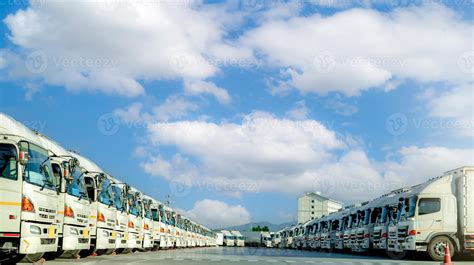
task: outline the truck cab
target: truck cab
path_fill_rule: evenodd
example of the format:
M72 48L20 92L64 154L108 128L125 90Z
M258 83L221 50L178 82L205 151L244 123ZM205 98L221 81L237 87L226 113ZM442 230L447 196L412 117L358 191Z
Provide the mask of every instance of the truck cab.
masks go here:
M80 167L79 160L71 156L68 151L55 142L43 135L36 133L45 147L47 147L50 153L50 161L56 181L59 192L58 202L58 213L56 221L58 225L58 248L56 252L51 252L47 253L47 259L52 259L61 256L67 258L72 258L79 257L79 252L90 248L89 216L91 209L91 203L85 187L84 172Z
M141 250L143 242L143 206L141 201L142 195L139 191L127 185L127 196L128 218L128 235L127 248L130 250Z
M163 241L164 239L164 224L162 223L160 211L160 207L162 207L162 203L159 202L155 200L154 199L151 205L152 218L153 222L153 232L154 250L158 250L161 246L162 239Z
M47 252L56 252L58 247L58 225L56 225L58 204L58 184L53 174L48 151L39 138L32 131L10 117L0 113L0 172L0 224L0 262L4 261L15 262L22 259L27 262L36 262Z
M153 232L154 226L152 215L151 206L153 202L152 203L152 198L146 195L144 195L141 201L141 202L143 206L143 249L147 250L151 250L154 246Z
M224 245L228 247L232 247L235 246L235 236L229 231L225 230L221 232L223 232L224 240Z
M114 203L116 210L116 224L115 228L116 234L116 252L120 253L128 248L128 241L129 237L128 232L128 214L127 207L126 188L126 184L121 182L113 177L113 183L111 186L111 191L113 194L114 199Z
M114 195L111 188L113 181L106 173L93 162L83 156L73 152L69 152L70 155L78 159L84 173L84 178L87 195L91 200L89 219L89 223L91 242L90 249L81 251L82 252L78 255L85 256L95 253L99 255L112 253L116 247L116 233L115 229L117 217L117 211L114 202Z
M235 246L240 247L244 247L245 245L245 239L243 235L238 231L231 231L231 232L235 239Z

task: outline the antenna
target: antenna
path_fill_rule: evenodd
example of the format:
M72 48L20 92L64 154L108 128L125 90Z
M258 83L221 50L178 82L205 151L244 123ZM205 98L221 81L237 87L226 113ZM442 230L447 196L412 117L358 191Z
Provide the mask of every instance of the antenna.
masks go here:
M172 203L174 203L172 200L172 196L173 195L169 194L165 197L165 202L166 206L170 207Z

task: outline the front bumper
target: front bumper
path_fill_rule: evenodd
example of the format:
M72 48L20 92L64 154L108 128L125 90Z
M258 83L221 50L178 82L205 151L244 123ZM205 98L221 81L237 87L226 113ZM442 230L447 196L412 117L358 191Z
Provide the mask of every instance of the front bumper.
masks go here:
M46 224L32 223L24 221L21 224L21 230L20 247L19 254L32 254L46 252L56 252L58 248L58 242L57 238L58 234L58 227L54 224Z
M117 232L111 229L97 228L97 240L96 249L115 249L116 247Z
M142 242L143 238L142 238L141 234L135 233L129 233L128 236L127 244L127 248L131 249L135 249L137 248L141 249L142 247Z
M84 250L90 248L90 232L89 228L85 227L78 227L65 224L63 227L63 235L62 250Z

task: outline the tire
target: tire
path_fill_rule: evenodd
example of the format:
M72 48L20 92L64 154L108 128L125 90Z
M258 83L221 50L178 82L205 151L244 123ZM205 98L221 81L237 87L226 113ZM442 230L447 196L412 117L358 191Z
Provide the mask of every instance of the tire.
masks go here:
M94 253L94 249L86 249L88 250L84 250L80 251L79 255L82 257L86 257L90 256Z
M48 261L56 259L61 256L64 252L65 251L59 251L57 252L46 252L43 257L44 259Z
M428 245L428 253L431 259L435 261L443 261L445 255L446 245L448 245L450 250L451 258L455 257L456 251L452 242L448 237L444 236L438 236L431 240L429 244Z
M37 253L33 254L29 254L25 255L23 259L19 262L24 263L34 263L42 259L44 255L44 253Z
M68 251L64 251L64 252L60 257L60 258L69 259L75 259L79 256L80 258L80 254L81 250L70 250Z

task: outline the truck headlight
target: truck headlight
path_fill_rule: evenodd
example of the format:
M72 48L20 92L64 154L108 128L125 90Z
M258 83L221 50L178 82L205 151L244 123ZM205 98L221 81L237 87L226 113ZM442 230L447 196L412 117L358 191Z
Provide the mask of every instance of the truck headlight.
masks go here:
M74 228L71 228L70 233L73 235L79 235L79 233L78 229Z
M31 225L29 229L30 233L37 235L41 235L41 229L40 227L35 225Z

